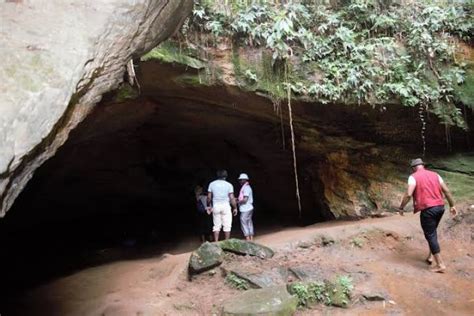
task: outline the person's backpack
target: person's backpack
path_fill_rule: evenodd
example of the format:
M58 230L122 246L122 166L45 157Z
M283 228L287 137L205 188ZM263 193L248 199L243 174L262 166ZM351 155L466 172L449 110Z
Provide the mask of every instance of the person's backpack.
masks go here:
M205 205L202 203L201 199L198 199L197 202L197 209L199 213L205 213L207 212L206 209Z

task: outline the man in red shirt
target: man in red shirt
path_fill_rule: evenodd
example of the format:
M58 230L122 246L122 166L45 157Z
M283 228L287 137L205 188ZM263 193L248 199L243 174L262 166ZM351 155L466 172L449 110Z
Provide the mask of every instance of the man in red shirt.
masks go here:
M422 159L418 158L411 161L410 165L413 171L412 175L408 178L408 189L403 198L399 210L400 215L403 215L403 209L413 196L414 213L420 212L420 221L425 237L429 244L430 252L426 260L430 265L434 259L437 265L431 270L434 272L445 273L446 267L441 257L439 244L437 237L437 227L444 213L444 205L443 192L450 206L450 212L455 217L457 213L451 193L441 177L437 173L425 169Z

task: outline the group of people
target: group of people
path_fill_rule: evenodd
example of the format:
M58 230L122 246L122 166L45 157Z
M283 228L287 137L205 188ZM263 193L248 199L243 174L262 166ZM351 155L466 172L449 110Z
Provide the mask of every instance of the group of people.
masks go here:
M226 170L218 170L217 179L209 184L208 191L204 192L202 187L196 188L196 197L198 212L200 216L200 224L201 238L205 242L205 236L209 231L209 215L212 215L213 225L212 229L214 241L218 241L221 228L224 232L225 239L230 238L232 223L232 215L236 216L239 210L241 228L246 240L253 240L254 230L252 218L253 214L253 194L248 175L242 172L238 179L241 185L239 196L235 199L233 185L226 181L228 175ZM404 208L413 197L414 213L420 212L420 223L429 246L429 253L425 261L430 265L434 263L433 272L443 273L447 268L442 258L437 236L437 228L444 213L444 197L446 197L450 207L451 214L456 217L457 213L453 198L447 186L439 174L426 169L422 159L418 158L411 161L410 166L413 172L409 177L407 190L403 197L399 209L400 216L404 214Z
M209 231L209 218L212 214L212 231L214 241L218 241L221 230L223 230L225 239L229 239L232 226L232 220L240 211L240 221L242 232L246 239L252 241L254 237L254 229L252 217L254 208L253 205L253 193L247 173L241 173L238 179L241 186L238 197L235 198L233 185L227 181L228 174L226 170L219 170L217 173L217 179L213 181L209 184L207 192L204 192L203 187L199 186L195 190L199 223L199 228L201 236L201 240L204 242Z

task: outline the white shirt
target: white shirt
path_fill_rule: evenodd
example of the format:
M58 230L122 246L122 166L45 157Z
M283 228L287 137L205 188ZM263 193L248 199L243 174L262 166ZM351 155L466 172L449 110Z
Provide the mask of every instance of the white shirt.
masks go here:
M410 175L408 179L408 185L415 185L416 187L416 181L414 177ZM438 177L440 184L444 183L444 181L439 174Z
M214 181L209 184L208 192L212 193L212 198L213 204L222 203L229 203L230 201L229 194L234 192L232 191L234 191L232 184L224 180L219 179Z
M248 184L243 187L243 196L245 197L247 196L248 198L247 202L245 204L241 204L239 208L240 212L248 212L252 210L253 210L253 192L250 186Z

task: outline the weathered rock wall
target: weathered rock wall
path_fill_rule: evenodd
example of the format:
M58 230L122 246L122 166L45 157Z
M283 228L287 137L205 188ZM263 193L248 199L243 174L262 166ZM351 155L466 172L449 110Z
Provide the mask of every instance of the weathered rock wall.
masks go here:
M132 57L138 57L171 35L192 10L192 0L139 0L79 1L67 0L37 0L33 1L9 1L0 4L0 55L2 59L0 74L2 81L0 85L0 163L0 217L3 217L32 175L35 169L56 152L57 148L65 142L71 129L84 119L105 92L115 88L123 79L126 64Z

